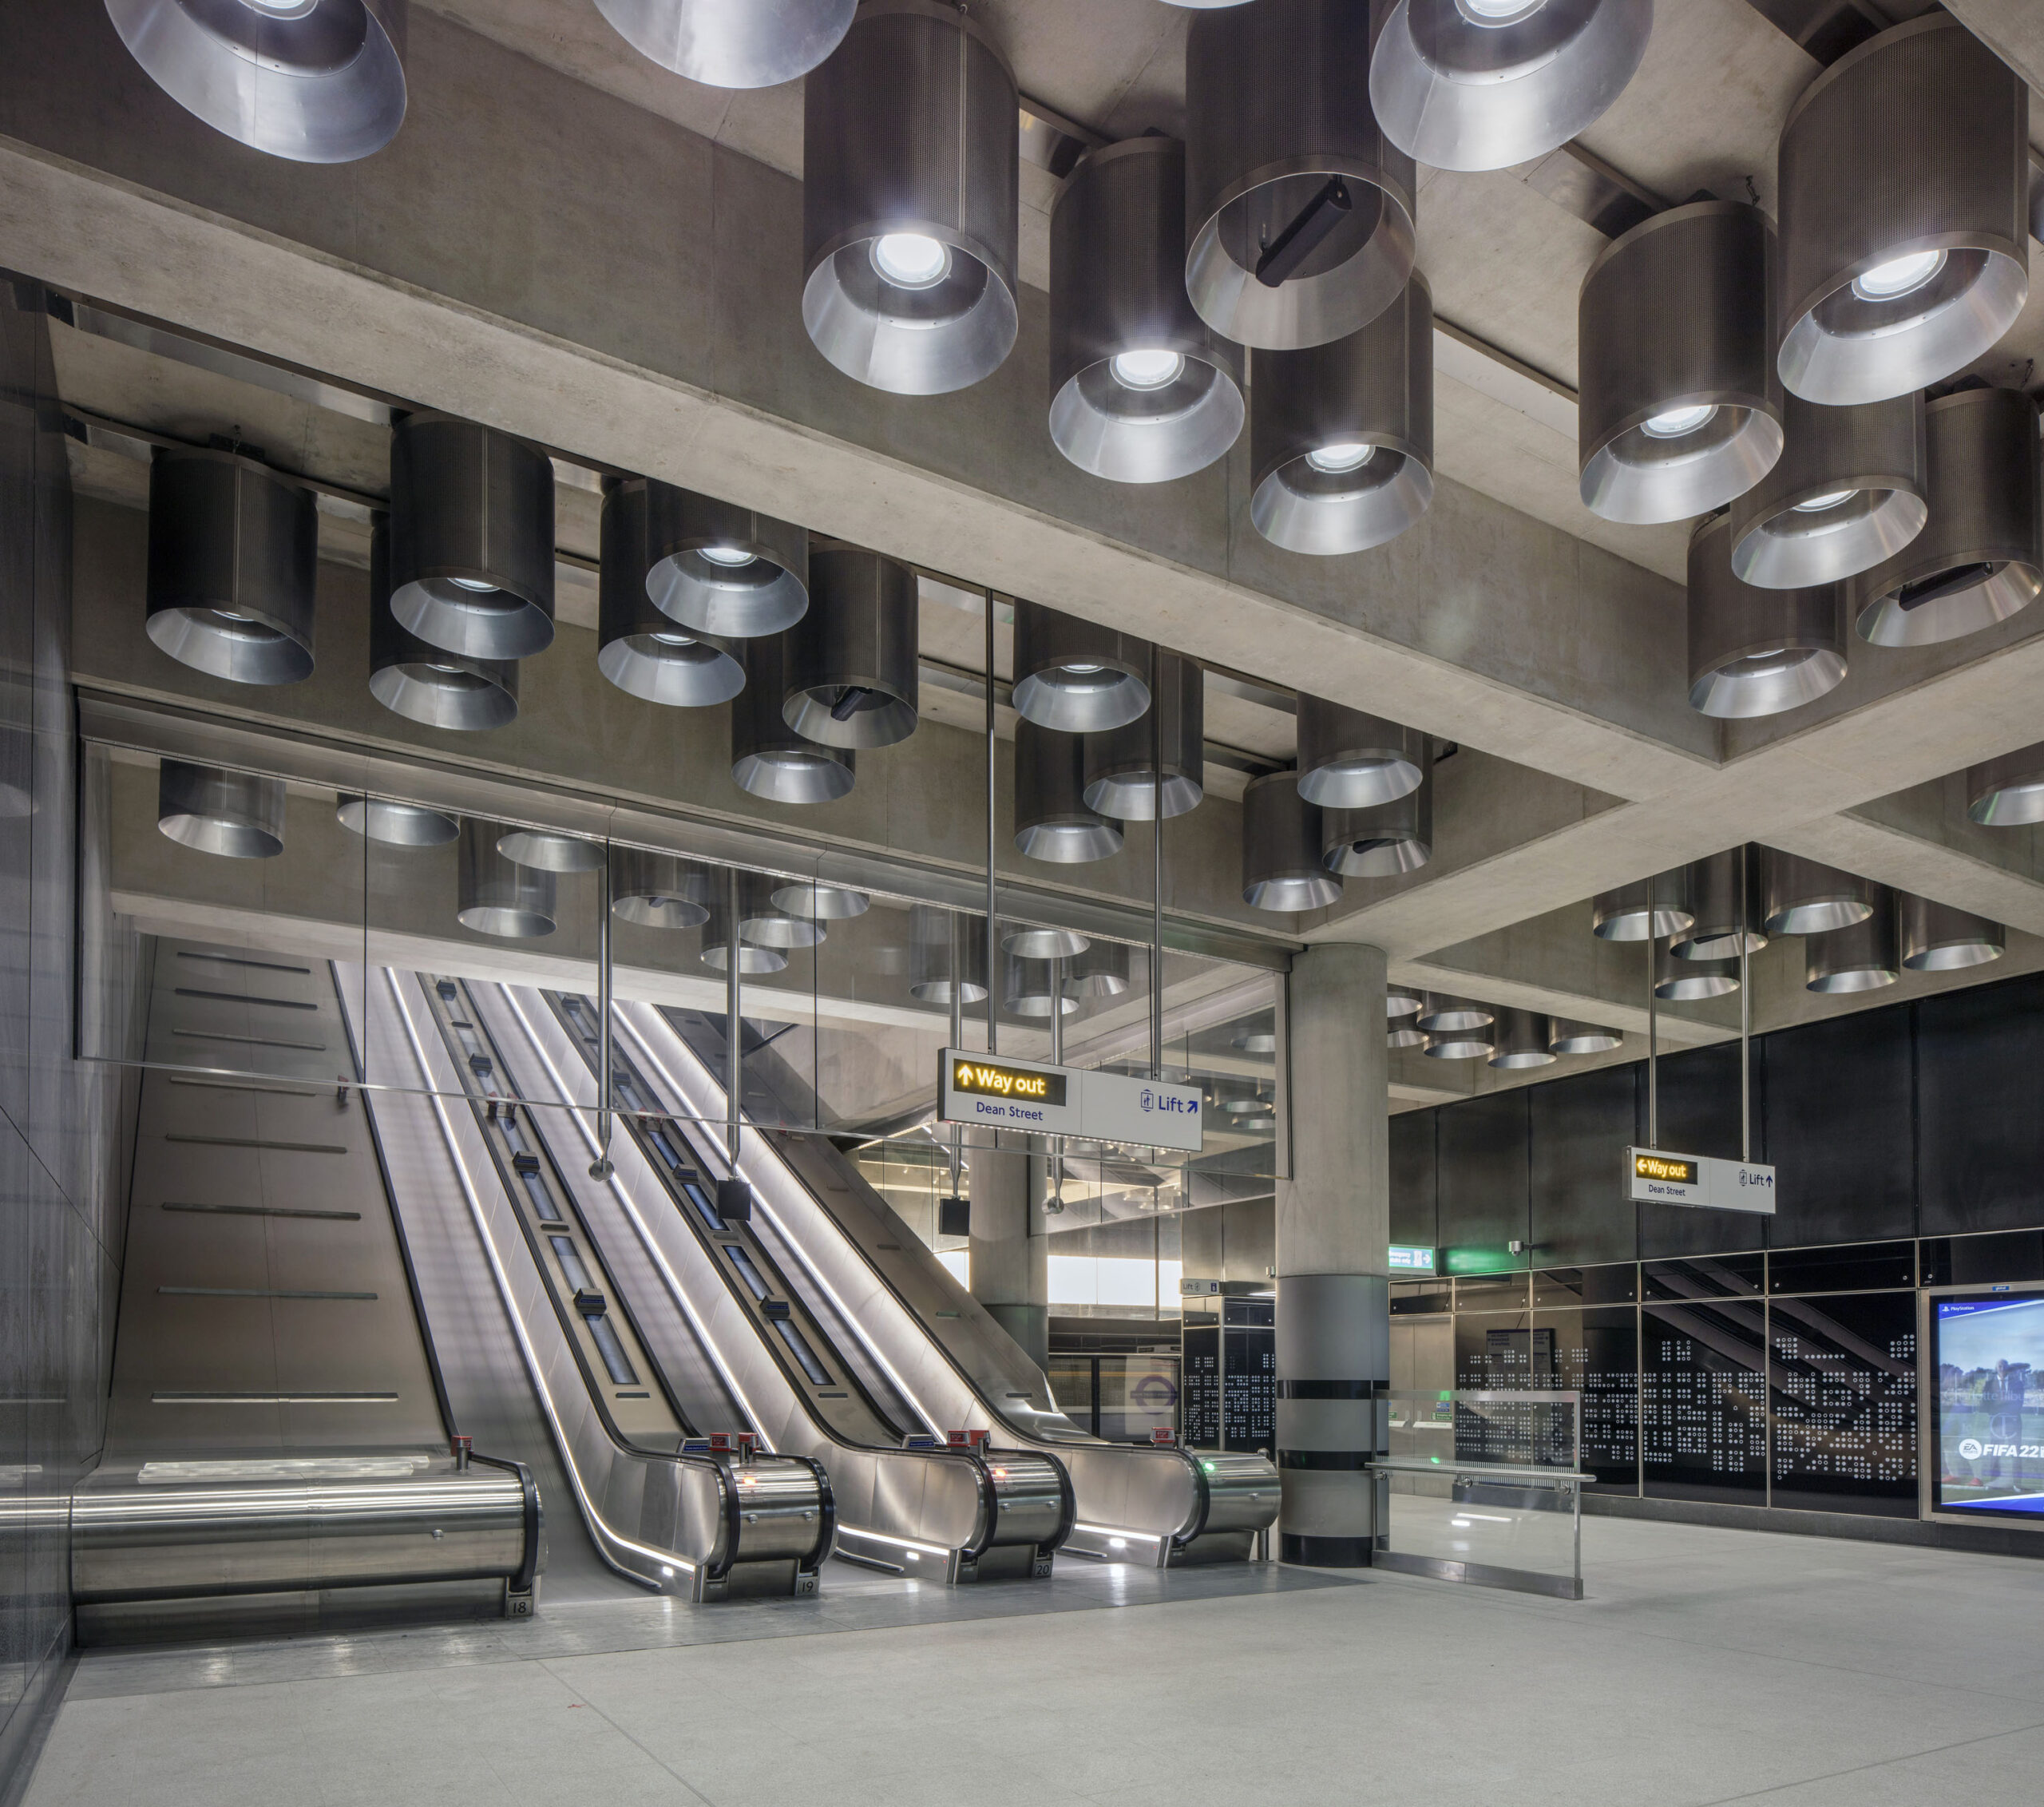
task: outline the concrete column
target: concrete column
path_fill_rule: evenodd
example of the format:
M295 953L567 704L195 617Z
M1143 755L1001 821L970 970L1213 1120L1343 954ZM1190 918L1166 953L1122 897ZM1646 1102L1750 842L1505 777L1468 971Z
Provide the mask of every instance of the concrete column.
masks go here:
M1367 1463L1378 1441L1373 1389L1388 1381L1388 1203L1385 955L1372 946L1317 946L1296 959L1288 983L1288 1068L1290 1178L1279 1180L1276 1196L1278 1442L1281 1480L1279 1555L1285 1561L1333 1567L1368 1566L1378 1529L1376 1484Z
M973 1148L967 1155L971 1211L969 1253L971 1292L1040 1369L1048 1367L1047 1238L1040 1230L1043 1162L1020 1151Z

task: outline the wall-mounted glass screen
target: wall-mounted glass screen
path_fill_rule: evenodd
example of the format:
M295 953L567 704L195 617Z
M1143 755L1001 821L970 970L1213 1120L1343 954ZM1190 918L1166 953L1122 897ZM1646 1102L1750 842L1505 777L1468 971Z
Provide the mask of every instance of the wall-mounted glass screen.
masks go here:
M1972 1516L2044 1523L2044 1291L1936 1298L1932 1302L1931 1360L1935 1369L1936 1467L1933 1484L1934 1509Z

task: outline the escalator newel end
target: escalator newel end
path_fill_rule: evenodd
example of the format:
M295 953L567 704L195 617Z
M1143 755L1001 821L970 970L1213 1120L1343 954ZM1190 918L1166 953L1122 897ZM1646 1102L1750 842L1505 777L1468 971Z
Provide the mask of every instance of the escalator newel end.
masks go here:
M721 1179L717 1183L716 1204L718 1215L727 1222L749 1222L752 1214L753 1189L747 1181L734 1176Z

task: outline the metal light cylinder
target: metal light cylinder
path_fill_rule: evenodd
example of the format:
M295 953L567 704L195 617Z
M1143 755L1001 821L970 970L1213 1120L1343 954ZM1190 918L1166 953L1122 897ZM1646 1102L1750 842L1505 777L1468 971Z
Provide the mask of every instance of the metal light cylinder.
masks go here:
M1941 396L1925 406L1927 525L1903 550L1854 580L1849 596L1859 634L1878 646L1922 645L1987 628L2028 605L2044 585L2044 501L2041 501L2038 408L2019 390L1983 387Z
M1416 1016L1424 1006L1424 993L1406 987L1393 985L1386 989L1386 1014L1388 1018L1395 1019Z
M691 632L734 640L779 633L801 620L809 605L809 536L802 526L672 485L650 480L646 485L646 592L657 610Z
M1071 172L1055 204L1051 226L1051 329L1049 431L1060 452L1083 470L1115 481L1147 483L1182 478L1212 463L1235 443L1244 416L1238 350L1216 335L1190 306L1185 288L1185 149L1178 140L1155 135L1130 139L1089 153Z
M1369 324L1342 338L1301 350L1256 352L1251 390L1252 522L1272 544L1298 553L1327 556L1357 552L1389 541L1419 521L1433 494L1433 329L1430 287L1416 271L1396 299Z
M1430 1035L1489 1028L1496 1020L1496 1012L1490 1008L1468 999L1431 992L1424 994L1421 1009L1415 1016L1415 1026Z
M794 805L831 802L850 793L855 781L855 751L820 745L805 739L787 724L782 703L791 688L789 635L784 634L743 640L732 648L746 668L747 686L731 703L732 779L742 790L769 800Z
M1085 949L1071 958L1065 969L1065 985L1069 994L1079 998L1118 997L1127 993L1131 988L1131 953L1128 944L1094 938Z
M1895 894L1884 886L1869 886L1869 912L1864 918L1850 925L1812 935L1806 944L1806 989L1828 994L1863 993L1895 983L1901 972Z
M2001 958L2006 947L2004 926L1970 912L1909 894L1897 894L1900 965L1911 971L1942 971L1962 969Z
M504 433L444 414L422 413L406 416L394 425L390 447L392 611L401 625L430 644L474 658L512 660L538 653L552 643L554 632L554 481L551 462L537 449Z
M1052 1015L1069 1016L1078 1009L1078 1000L1054 984L1052 961L1009 953L1004 958L1003 1011L1008 1016L1024 1020L1049 1020Z
M1386 1036L1386 1047L1392 1050L1424 1048L1429 1039L1424 1032L1410 1025L1409 1021L1401 1021L1388 1027Z
M818 922L848 920L866 914L872 905L869 894L854 887L816 882L798 878L775 881L770 894L774 907L793 916Z
M1190 23L1186 60L1188 224L1186 284L1194 308L1224 338L1262 349L1296 349L1338 339L1365 327L1396 299L1412 272L1415 245L1415 162L1380 131L1361 78L1390 0L1261 0L1253 6L1203 11Z
M228 450L158 447L150 466L146 628L158 649L190 668L240 684L275 684L300 681L311 675L318 554L317 513L313 492L244 454Z
M1319 909L1333 903L1341 894L1341 881L1323 867L1323 812L1299 796L1294 771L1283 771L1255 778L1246 787L1242 802L1242 898L1251 906L1273 911L1296 912Z
M1747 719L1779 713L1822 697L1844 680L1846 669L1843 593L1836 584L1792 589L1761 588L1741 581L1731 569L1731 517L1723 513L1702 521L1692 532L1689 545L1686 608L1690 705L1716 719Z
M1000 945L1006 952L1036 961L1072 957L1085 951L1091 945L1090 938L1079 932L1048 925L1004 921L1000 929Z
M955 989L960 1004L977 1003L986 998L986 941L983 918L919 903L912 908L910 994L925 1004L949 1005Z
M1550 1048L1557 1054L1586 1054L1613 1051L1623 1044L1622 1032L1574 1020L1554 1018Z
M744 687L744 669L715 639L687 630L653 604L646 588L648 565L647 529L648 479L605 478L601 519L601 557L599 588L599 669L607 680L626 693L667 707L703 707L727 701Z
M297 161L322 164L352 161L378 152L396 135L406 112L406 0L303 0L303 3L258 6L240 0L106 0L107 11L124 42L159 88L203 122L257 151Z
M1030 858L1059 864L1086 863L1120 852L1124 838L1121 825L1087 804L1084 794L1083 745L1080 736L1044 728L1025 717L1017 722L1014 751L1014 840L1018 850Z
M1927 515L1924 410L1921 395L1913 393L1891 399L1848 406L1820 406L1793 396L1786 398L1785 452L1770 472L1729 506L1732 570L1745 583L1773 590L1797 588L1839 581L1877 565L1917 538Z
M1495 1030L1488 1027L1443 1032L1428 1035L1422 1051L1426 1057L1446 1060L1487 1059L1494 1050Z
M1156 714L1117 728L1081 738L1084 799L1088 807L1123 822L1153 820L1160 805L1157 776L1161 765L1161 808L1167 819L1196 808L1204 795L1204 672L1196 661L1178 654L1159 652L1156 656Z
M1697 1001L1729 995L1738 989L1737 959L1705 958L1678 953L1669 941L1656 941L1653 949L1653 989L1657 998L1670 1001Z
M481 731L508 725L518 714L520 673L516 660L485 659L457 654L429 644L402 626L390 610L389 517L379 511L372 515L370 575L370 693L382 705L410 720L430 727L466 731Z
M1593 933L1601 939L1618 941L1657 941L1684 933L1693 926L1695 918L1688 900L1686 870L1678 868L1597 894L1593 905Z
M1369 78L1372 100L1387 136L1420 164L1460 172L1499 169L1543 157L1594 124L1622 93L1642 59L1654 21L1653 0L1398 0L1373 53Z
M373 841L391 846L418 847L446 845L456 840L459 825L454 817L422 806L356 795L342 794L337 799L336 818L342 826Z
M728 973L732 937L731 914L727 900L729 874L721 871L711 874L711 898L700 937L700 959L705 966L719 973ZM764 976L783 972L790 964L787 953L779 947L759 944L743 934L746 907L745 884L752 874L740 874L740 935L738 948L739 974L743 977Z
M1842 57L1812 81L1790 111L1778 145L1783 276L1777 369L1789 390L1828 406L1859 403L1901 395L1951 376L1991 348L2020 315L2028 295L2028 92L2026 85L1956 18L1940 10L1880 34Z
M857 0L596 0L602 15L635 49L661 66L704 85L727 89L771 87L802 77L825 61L842 40L853 18Z
M556 878L553 871L518 864L501 850L500 842L509 830L506 825L465 817L461 823L458 850L458 918L462 925L477 932L508 939L537 939L553 933L557 924Z
M872 551L845 549L813 553L810 561L811 607L787 636L789 668L782 710L788 726L807 740L837 747L876 747L897 743L913 734L918 718L919 600L917 579L908 566Z
M1019 598L1014 604L1013 705L1024 718L1044 727L1072 732L1099 731L1124 726L1143 717L1151 704L1148 677L1152 655L1149 641Z
M1579 292L1579 487L1584 505L1602 517L1631 525L1675 521L1719 507L1747 492L1775 466L1784 446L1781 391L1774 372L1768 301L1776 237L1771 224L1757 207L1710 200L1667 209L1615 239L1593 263Z
M164 758L160 763L157 826L166 837L194 850L234 858L271 858L283 852L287 800L283 779Z
M1554 1026L1549 1016L1518 1008L1507 1008L1499 1012L1488 1064L1503 1070L1524 1070L1553 1064L1557 1057L1551 1047Z
M1969 818L1975 822L1992 826L2022 826L2044 821L2044 742L1970 767L1966 776Z
M1736 847L1690 863L1686 869L1686 899L1693 919L1690 927L1674 937L1672 953L1685 960L1718 960L1736 957L1743 949L1749 955L1765 949L1768 937L1760 925L1758 858Z
M929 394L963 389L992 374L1006 358L1017 332L1018 93L1009 65L976 18L936 0L863 0L840 46L805 82L803 320L811 340L829 363L859 382L898 394Z
M741 874L739 890L739 931L742 940L755 946L788 950L807 949L822 945L828 933L822 921L790 912L780 904L777 893L778 882L763 874L748 872Z
M612 846L610 850L609 890L612 912L621 920L641 926L666 929L683 929L700 926L707 920L711 887L709 874L673 855L628 846Z
M507 826L500 837L497 850L519 865L557 874L574 874L598 870L606 863L605 843L581 837L543 829Z
M1422 736L1418 745L1422 781L1416 789L1389 802L1359 809L1329 808L1323 811L1324 861L1329 870L1347 877L1388 878L1417 870L1431 859L1433 831L1433 796L1431 744Z
M1816 934L1862 922L1872 914L1874 886L1867 880L1816 861L1765 847L1759 849L1763 925L1769 936Z
M1424 735L1375 715L1302 692L1297 698L1299 791L1306 800L1325 807L1359 808L1392 801L1418 790L1431 764L1429 741Z

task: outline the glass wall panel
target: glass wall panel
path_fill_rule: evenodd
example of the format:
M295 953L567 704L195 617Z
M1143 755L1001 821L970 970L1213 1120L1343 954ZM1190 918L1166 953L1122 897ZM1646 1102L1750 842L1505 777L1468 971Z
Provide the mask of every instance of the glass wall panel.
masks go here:
M1647 1496L1759 1505L1765 1503L1766 1415L1763 1304L1701 1304L1646 1303L1641 1317L1642 1472Z
M1771 1406L1773 1415L1772 1502L1775 1506L1914 1517L1918 1513L1916 1295L1899 1291L1807 1298L1776 1298L1770 1301Z

